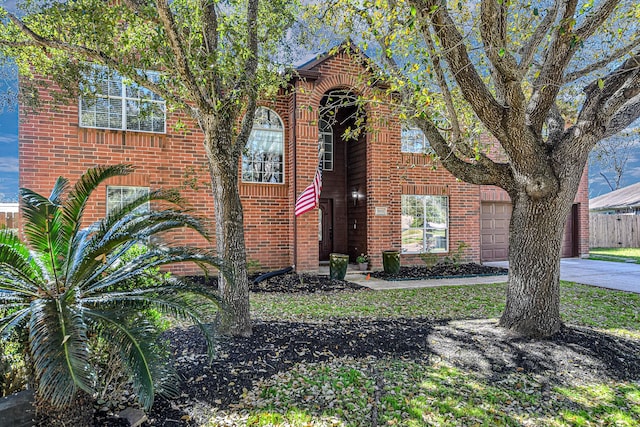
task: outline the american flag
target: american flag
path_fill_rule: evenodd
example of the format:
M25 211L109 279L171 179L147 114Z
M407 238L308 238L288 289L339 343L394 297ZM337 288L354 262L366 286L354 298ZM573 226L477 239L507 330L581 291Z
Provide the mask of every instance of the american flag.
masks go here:
M319 198L322 188L322 169L323 163L321 154L319 163L313 181L300 195L297 199L295 205L295 216L298 216L317 207L319 202Z

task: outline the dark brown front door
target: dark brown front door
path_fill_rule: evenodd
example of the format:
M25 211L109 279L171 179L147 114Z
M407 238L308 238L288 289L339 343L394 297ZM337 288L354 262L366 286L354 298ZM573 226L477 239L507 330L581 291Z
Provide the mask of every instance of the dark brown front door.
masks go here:
M332 199L324 199L320 198L319 203L319 261L325 261L329 260L329 255L333 250L333 206Z

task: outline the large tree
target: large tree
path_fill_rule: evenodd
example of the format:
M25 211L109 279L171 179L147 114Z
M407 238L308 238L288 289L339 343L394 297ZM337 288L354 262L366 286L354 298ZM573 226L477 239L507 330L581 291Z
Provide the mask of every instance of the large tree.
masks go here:
M112 2L93 0L32 2L25 0L20 15L0 9L0 54L14 58L20 69L26 87L33 72L54 79L67 95L76 95L80 87L90 88L90 77L97 71L91 64L104 66L163 97L172 108L179 109L194 120L201 129L210 172L214 202L217 252L225 261L226 272L218 283L223 305L219 318L219 328L222 333L248 336L251 332L242 209L238 188L239 160L251 132L258 96L267 96L277 88L280 79L275 61L278 43L293 18L293 1L223 0L127 0ZM159 75L146 70L159 71Z
M559 293L559 270L563 227L577 191L590 151L598 141L624 129L640 115L640 41L639 30L640 4L629 0L550 0L539 2L508 0L485 0L472 2L437 0L334 0L322 13L323 22L337 22L351 34L363 35L356 41L373 58L381 78L388 81L392 97L400 100L401 116L424 132L442 165L458 178L474 184L499 186L508 192L514 207L510 227L509 278L506 307L499 324L525 335L535 337L549 336L561 328ZM491 135L498 153L483 145L482 133Z

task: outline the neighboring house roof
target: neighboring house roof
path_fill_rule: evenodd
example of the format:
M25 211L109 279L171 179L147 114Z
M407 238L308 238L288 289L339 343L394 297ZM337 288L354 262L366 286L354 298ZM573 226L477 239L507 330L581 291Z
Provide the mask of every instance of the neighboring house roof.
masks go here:
M589 210L618 210L636 208L640 207L640 182L635 184L616 190L589 200Z

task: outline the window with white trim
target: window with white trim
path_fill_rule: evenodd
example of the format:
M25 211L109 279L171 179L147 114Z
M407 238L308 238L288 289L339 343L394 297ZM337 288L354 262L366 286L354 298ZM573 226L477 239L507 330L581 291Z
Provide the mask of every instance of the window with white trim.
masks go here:
M284 183L284 127L281 119L274 111L264 107L258 107L255 113L254 123L242 160L242 178L243 182L262 183Z
M401 151L411 153L431 153L432 150L424 134L421 130L417 128L413 128L403 127L401 133Z
M81 127L161 133L166 133L166 104L163 98L121 76L117 73L106 69L99 69L92 78L92 82L84 89L87 94L80 97L79 120ZM159 79L159 73L146 71L146 76L152 79Z
M402 236L402 253L443 253L448 252L448 225L449 209L447 196L413 195L402 195L401 203L402 207Z
M112 212L121 208L128 203L138 198L149 194L149 187L121 186L107 186L107 208L106 210L107 216ZM145 212L149 211L150 207L149 202L144 203L146 204L140 205L137 209L137 211Z
M334 166L334 143L333 130L329 122L324 119L321 119L319 125L319 137L324 149L323 158L323 170L328 171L332 171Z

